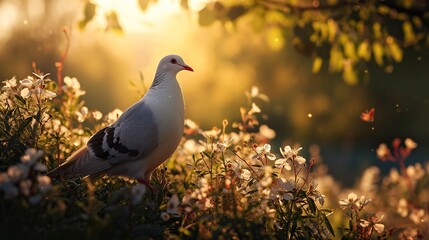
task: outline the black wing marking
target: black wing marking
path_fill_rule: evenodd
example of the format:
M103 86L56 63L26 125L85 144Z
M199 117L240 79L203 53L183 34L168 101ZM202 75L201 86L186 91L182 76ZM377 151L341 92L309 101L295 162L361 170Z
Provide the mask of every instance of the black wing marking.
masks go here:
M110 126L104 128L100 130L95 134L91 137L87 144L87 146L91 152L93 152L96 157L102 159L106 160L115 157L111 151L113 149L120 153L128 155L130 157L136 157L140 153L136 150L129 149L121 143L119 136L115 138L114 135L115 127Z

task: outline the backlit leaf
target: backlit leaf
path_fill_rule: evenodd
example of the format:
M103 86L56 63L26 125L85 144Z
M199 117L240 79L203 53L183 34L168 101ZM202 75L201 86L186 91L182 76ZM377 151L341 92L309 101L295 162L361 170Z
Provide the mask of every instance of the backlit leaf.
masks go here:
M96 5L93 3L89 1L87 1L85 5L84 12L84 19L80 20L78 24L78 25L81 30L85 28L88 23L93 19L96 13Z
M404 45L407 46L415 42L416 40L416 35L413 28L412 23L408 21L406 21L405 23L404 21L402 28L403 28L404 38Z
M199 16L198 20L200 25L203 26L208 26L212 24L216 19L216 15L213 9L211 9L210 5L208 5L201 10L200 10L198 14Z
M271 49L275 51L278 51L282 49L285 43L285 42L282 29L279 27L271 27L271 28L267 30L266 37L266 41L268 45L270 48Z
M390 37L390 41L386 41L388 42L388 47L390 52L390 56L397 62L401 62L403 57L403 52L401 48L397 43L392 37Z
M384 54L384 50L383 47L380 42L375 42L372 44L372 48L375 62L380 66L382 66L384 63L383 58Z
M371 49L370 49L368 41L364 41L362 42L361 42L358 48L357 52L358 56L366 61L369 61L371 58Z
M355 59L357 58L356 55L356 51L355 47L354 42L350 41L347 41L344 45L344 52L346 57L351 59Z
M331 48L330 52L329 65L329 70L333 72L338 72L342 70L343 69L344 61L344 57L342 52L340 48L336 45L335 45Z
M112 31L118 34L122 34L123 32L122 28L119 22L118 17L116 13L117 12L112 11L106 14L107 27L106 28L107 31Z
M358 81L356 72L354 68L353 69L353 64L349 61L348 63L344 65L343 76L343 78L347 84L352 85L358 84L357 83Z
M243 6L239 5L235 6L234 6L229 9L227 15L229 19L233 21L237 19L239 17L246 13L247 9Z
M317 57L313 60L313 64L312 71L314 73L318 73L320 71L323 61L321 57Z

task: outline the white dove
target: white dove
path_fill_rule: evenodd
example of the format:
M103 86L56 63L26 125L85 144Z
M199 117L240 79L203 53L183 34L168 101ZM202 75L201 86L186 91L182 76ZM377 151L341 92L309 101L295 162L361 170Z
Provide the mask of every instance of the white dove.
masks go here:
M75 152L62 164L48 173L49 177L59 177L63 179L74 179L88 176L92 178L104 175L124 176L133 178L150 187L149 181L153 170L173 154L177 147L183 134L184 122L184 101L181 88L176 78L177 73L183 70L194 71L191 67L185 64L182 58L177 55L168 55L161 60L158 66L153 83L143 98L126 110L115 123L98 131L88 140L87 144Z

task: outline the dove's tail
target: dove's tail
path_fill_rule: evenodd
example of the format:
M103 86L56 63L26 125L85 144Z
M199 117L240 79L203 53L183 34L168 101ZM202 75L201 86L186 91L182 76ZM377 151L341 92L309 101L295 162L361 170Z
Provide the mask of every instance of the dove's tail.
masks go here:
M92 157L89 152L86 146L84 146L71 155L66 161L56 168L48 172L47 175L52 178L56 178L69 180L88 176L93 177L105 174L104 173L113 166L107 161Z

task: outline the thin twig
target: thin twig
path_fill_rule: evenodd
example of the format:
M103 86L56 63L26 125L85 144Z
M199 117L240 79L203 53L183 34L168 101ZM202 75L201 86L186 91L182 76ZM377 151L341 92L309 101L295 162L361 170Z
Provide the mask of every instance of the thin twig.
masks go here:
M70 30L68 27L64 26L62 29L63 32L66 39L66 47L62 53L59 61L55 62L55 66L57 69L57 74L58 90L58 94L61 94L62 92L63 80L63 69L64 63L67 57L69 49L70 43Z

